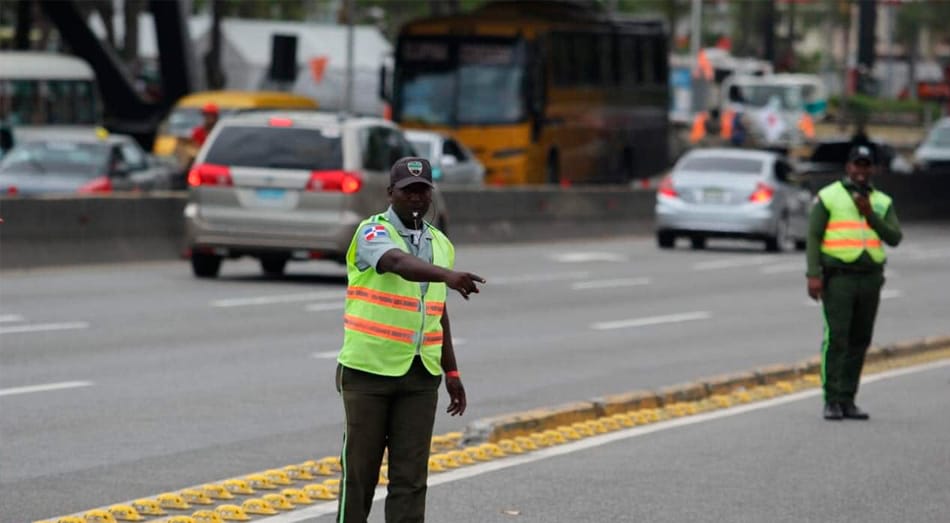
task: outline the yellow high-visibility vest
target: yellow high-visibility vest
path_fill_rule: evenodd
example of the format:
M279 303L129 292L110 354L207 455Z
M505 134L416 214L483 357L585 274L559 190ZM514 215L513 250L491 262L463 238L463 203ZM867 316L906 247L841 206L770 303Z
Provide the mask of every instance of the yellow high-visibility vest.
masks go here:
M426 368L433 375L442 374L441 357L443 338L441 322L447 292L445 283L431 282L423 295L421 283L406 280L394 273L379 274L372 267L361 272L356 265L357 236L367 226L382 226L400 249L409 253L408 247L393 225L381 214L363 221L357 229L346 256L348 281L344 318L344 341L337 361L347 367L385 376L402 376L408 371L415 355L419 353ZM450 269L454 266L454 247L442 232L430 227L432 238L433 264Z
M818 197L829 212L829 219L824 232L821 252L848 264L858 259L864 251L868 252L872 260L881 265L886 259L886 254L879 236L868 224L866 219L859 212L853 198L842 182L838 181L827 186L818 193ZM869 196L873 212L883 219L891 205L892 199L881 191L873 190Z

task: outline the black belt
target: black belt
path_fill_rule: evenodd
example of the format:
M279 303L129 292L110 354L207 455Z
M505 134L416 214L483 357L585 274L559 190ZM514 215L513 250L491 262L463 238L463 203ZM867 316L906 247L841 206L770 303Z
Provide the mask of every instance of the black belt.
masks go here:
M828 277L839 275L875 275L883 273L883 265L882 267L870 268L858 268L836 267L823 267L823 276Z

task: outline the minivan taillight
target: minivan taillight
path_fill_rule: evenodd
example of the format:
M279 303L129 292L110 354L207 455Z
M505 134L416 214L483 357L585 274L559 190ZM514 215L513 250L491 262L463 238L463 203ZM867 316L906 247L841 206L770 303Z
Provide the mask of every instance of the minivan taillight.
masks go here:
M108 176L100 176L89 181L78 188L77 192L82 194L99 193L108 193L112 191L113 187L111 181Z
M192 167L188 175L188 184L193 187L202 186L232 186L233 182L231 177L229 168L225 166L213 164L199 164Z
M324 171L312 171L306 189L310 191L340 192L347 193L357 193L362 187L363 182L361 177L355 172L339 170L328 170Z
M770 186L763 183L759 182L756 187L755 191L749 196L749 201L756 203L768 203L773 197L774 193L774 189Z

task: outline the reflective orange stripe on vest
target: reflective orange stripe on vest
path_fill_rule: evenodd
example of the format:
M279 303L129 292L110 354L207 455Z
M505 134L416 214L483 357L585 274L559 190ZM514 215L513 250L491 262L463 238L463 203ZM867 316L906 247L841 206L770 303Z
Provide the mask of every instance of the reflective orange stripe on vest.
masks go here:
M399 342L409 343L413 343L415 334L413 331L367 320L346 314L344 317L344 328L387 339ZM441 339L441 332L438 337Z
M442 316L444 309L444 302L428 302L426 306L426 314L434 316Z
M395 294L387 293L363 287L352 286L347 288L347 299L360 300L379 305L410 311L419 311L419 300Z
M864 240L858 239L832 239L823 241L823 246L827 248L865 247L881 247L881 243L880 240L874 239L868 239Z
M826 230L857 230L870 229L869 225L864 221L835 221L827 223Z
M425 334L423 341L423 345L441 345L443 341L443 335L442 331Z

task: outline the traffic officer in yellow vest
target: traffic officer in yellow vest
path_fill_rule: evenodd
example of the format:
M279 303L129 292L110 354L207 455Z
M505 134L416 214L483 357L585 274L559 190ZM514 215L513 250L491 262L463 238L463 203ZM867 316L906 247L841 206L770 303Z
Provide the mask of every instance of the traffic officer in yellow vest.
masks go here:
M822 301L825 321L821 368L825 402L823 417L829 420L853 419L866 420L870 416L854 404L866 352L870 344L884 278L883 272L886 256L882 242L890 246L897 246L902 238L902 232L890 197L871 186L870 179L874 164L873 150L867 145L857 145L850 150L846 168L848 177L827 186L820 191L810 214L807 242L807 293L813 299Z
M344 342L338 357L337 388L344 402L345 428L341 458L342 476L337 523L365 523L370 512L384 450L388 448L388 494L385 505L385 521L390 522L420 522L424 520L429 454L440 381L444 375L450 402L446 411L451 415L463 415L467 400L455 357L446 302L447 288L455 290L467 300L485 280L475 274L453 270L455 254L453 245L443 233L423 220L430 205L433 187L431 167L427 159L410 157L398 160L391 168L388 192L391 205L387 211L364 220L357 229L346 255L348 283L344 317Z

